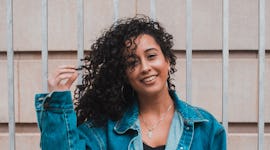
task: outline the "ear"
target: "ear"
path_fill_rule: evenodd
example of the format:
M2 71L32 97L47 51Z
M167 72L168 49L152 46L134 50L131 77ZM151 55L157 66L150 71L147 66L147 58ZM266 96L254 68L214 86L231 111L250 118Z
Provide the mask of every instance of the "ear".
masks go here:
M170 71L171 70L170 61L169 59L166 59L166 61L168 65L168 71Z

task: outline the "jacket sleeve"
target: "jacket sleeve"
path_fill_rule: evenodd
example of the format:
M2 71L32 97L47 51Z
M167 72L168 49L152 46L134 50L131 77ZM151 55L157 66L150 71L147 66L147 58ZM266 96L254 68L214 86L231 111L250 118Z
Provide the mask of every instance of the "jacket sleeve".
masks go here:
M211 144L211 148L209 149L214 150L227 150L227 143L226 132L225 130L221 125L218 131L217 129L217 131L213 137L212 140Z
M73 105L72 99L70 91L63 91L59 92L54 92L47 94L36 94L35 99L35 103L38 125L41 133L40 146L44 150L60 149L63 150L82 150L86 149L85 141L80 138L79 131L77 128L77 123L76 114L74 110Z

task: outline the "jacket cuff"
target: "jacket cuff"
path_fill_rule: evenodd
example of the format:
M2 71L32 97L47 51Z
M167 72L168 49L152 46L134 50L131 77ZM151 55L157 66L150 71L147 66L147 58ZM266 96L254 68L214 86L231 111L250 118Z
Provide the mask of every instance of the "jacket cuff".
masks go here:
M44 93L36 94L35 97L35 106L37 110L57 109L73 109L73 105L71 92L69 91L53 91L55 92L48 93Z

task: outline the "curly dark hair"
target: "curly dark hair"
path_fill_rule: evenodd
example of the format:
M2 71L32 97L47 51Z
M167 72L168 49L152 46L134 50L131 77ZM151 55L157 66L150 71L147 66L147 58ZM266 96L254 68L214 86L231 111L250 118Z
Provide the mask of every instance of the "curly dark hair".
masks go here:
M123 54L129 52L128 57L135 56L136 45L134 41L139 35L147 34L153 37L160 46L163 54L170 63L170 67L169 76L167 80L167 83L170 90L174 90L175 87L171 80L170 74L173 74L176 70L175 66L176 62L176 58L172 51L173 41L173 37L168 33L165 30L159 23L145 16L137 16L130 18L120 19L115 23L106 31L92 44L90 54L83 59L84 63L83 67L82 85L78 85L74 93L75 105L75 110L77 114L77 121L78 125L82 124L85 121L90 120L95 125L104 125L109 118L114 121L119 120L128 107L129 107L133 104L135 92L129 84L127 80L126 71L127 67L132 68L135 64L131 64L127 62L127 56Z

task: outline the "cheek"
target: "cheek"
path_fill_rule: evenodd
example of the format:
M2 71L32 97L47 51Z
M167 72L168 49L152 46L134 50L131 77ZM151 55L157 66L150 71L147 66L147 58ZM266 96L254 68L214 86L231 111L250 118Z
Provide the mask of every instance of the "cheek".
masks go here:
M165 62L164 61L162 66L160 66L160 70L159 68L160 72L164 78L167 78L169 73L169 69L170 67L168 63Z
M157 61L157 63L156 61L154 65L153 63L153 67L157 68L161 71L164 72L168 72L169 68L169 64L165 61Z
M133 84L131 83L134 82L135 78L136 77L134 72L135 70L131 71L126 71L126 79L129 84Z

